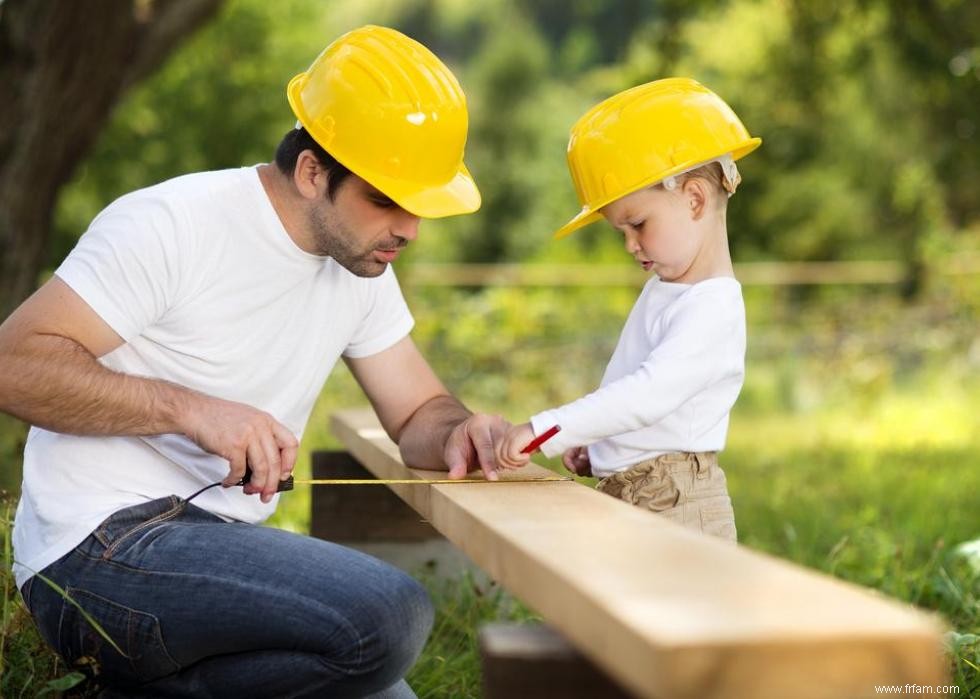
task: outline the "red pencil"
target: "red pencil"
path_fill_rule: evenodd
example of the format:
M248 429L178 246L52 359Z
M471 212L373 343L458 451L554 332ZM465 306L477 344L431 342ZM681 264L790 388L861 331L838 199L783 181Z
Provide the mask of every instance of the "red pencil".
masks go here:
M537 450L542 444L551 438L561 430L560 425L555 425L536 437L524 447L521 451L522 454L530 454Z

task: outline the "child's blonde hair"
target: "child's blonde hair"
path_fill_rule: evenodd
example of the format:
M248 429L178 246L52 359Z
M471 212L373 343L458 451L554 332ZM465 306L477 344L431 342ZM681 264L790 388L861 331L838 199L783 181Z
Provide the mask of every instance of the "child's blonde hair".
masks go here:
M734 162L728 157L723 156L667 178L655 185L670 192L684 185L688 181L692 179L701 179L709 183L714 191L719 195L716 199L720 206L727 204L727 199L734 194L741 179Z
M663 179L657 184L669 191L673 190L690 180L697 178L705 180L715 186L719 191L727 194L726 199L734 194L742 178L731 155L723 155L700 165Z

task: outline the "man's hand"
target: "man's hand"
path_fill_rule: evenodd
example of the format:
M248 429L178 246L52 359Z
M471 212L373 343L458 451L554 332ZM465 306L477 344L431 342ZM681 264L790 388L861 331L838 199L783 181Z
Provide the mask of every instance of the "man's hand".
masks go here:
M448 469L450 478L462 479L470 471L482 469L487 479L497 480L497 466L494 450L495 443L502 438L510 424L498 416L470 413L461 402L451 395L435 375L410 338L406 337L389 348L372 356L345 359L354 376L370 400L386 432L399 447L403 462L407 467L433 470Z
M511 425L499 415L473 414L455 426L445 444L443 458L449 470L449 477L453 479L462 479L471 471L481 468L487 480L498 480L498 464L495 452L495 445L503 439Z
M222 482L226 487L236 485L244 477L246 465L252 469L251 478L244 488L246 494L261 494L262 503L269 503L277 491L279 481L287 478L294 468L298 449L298 440L292 432L267 413L240 403L199 395L192 403L186 415L185 434L203 449L227 459L230 464L229 474Z

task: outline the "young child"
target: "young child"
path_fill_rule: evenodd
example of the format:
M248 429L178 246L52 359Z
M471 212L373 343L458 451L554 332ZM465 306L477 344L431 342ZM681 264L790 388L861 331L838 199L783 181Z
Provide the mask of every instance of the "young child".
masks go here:
M741 179L734 162L759 146L724 100L692 79L669 78L634 87L593 107L572 127L567 162L583 210L554 235L558 239L603 216L623 235L626 252L654 276L645 285L628 318L599 388L583 398L533 416L530 422L513 427L498 447L498 459L509 468L524 466L530 457L520 452L530 440L557 424L562 429L541 447L547 457L562 453L564 466L579 475L596 475L599 490L665 516L691 529L733 541L736 537L734 516L724 474L715 456L725 445L729 413L741 389L744 374L745 316L740 283L735 279L727 241L726 206Z

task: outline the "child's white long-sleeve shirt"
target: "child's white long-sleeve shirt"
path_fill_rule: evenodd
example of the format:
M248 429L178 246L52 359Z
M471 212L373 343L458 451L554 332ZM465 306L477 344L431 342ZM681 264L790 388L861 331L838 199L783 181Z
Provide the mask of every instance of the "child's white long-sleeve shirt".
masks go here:
M572 447L588 445L594 475L603 477L667 452L719 451L724 448L730 413L743 384L746 341L744 304L738 280L723 276L692 284L668 283L653 277L645 286L631 312L597 391L563 406L540 413L530 418L535 435L558 423L562 430L541 448L545 456L555 456Z

